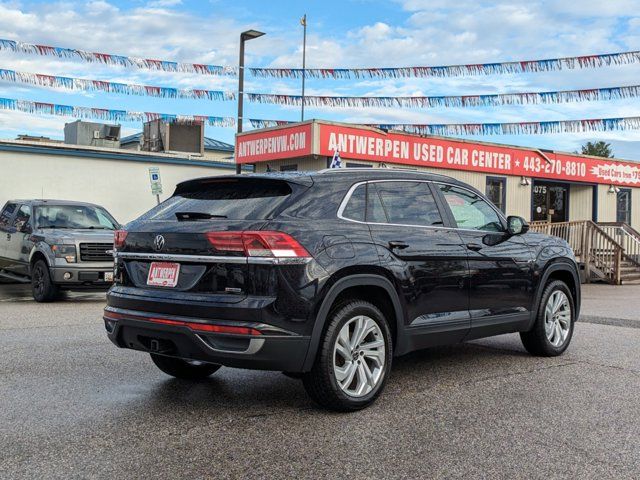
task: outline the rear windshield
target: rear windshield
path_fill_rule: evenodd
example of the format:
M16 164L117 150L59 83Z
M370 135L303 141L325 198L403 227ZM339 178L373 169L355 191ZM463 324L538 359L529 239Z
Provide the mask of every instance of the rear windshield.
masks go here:
M237 220L269 219L273 216L292 193L292 188L287 182L258 179L248 179L244 180L229 179L211 180L189 184L185 187L179 188L173 196L153 209L142 217L146 220L177 220L186 213L199 214L203 220L208 214L212 218L225 218Z

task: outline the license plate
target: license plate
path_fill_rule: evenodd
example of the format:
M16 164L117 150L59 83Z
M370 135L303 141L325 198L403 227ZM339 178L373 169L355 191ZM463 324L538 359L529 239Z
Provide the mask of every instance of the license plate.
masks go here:
M113 272L104 272L104 281L107 282L113 282L114 276L113 277Z
M151 286L168 287L174 287L177 285L179 276L180 264L167 262L152 262L149 271L147 281L147 285Z

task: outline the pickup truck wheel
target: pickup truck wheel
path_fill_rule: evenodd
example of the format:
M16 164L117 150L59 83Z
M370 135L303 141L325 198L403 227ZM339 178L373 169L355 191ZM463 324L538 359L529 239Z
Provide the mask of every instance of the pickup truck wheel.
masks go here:
M58 295L59 291L58 287L52 282L48 266L44 260L41 259L36 261L32 269L31 276L32 295L37 302L50 302L55 300Z
M177 378L189 380L199 380L207 378L218 370L222 366L215 364L185 360L178 358L151 353L150 355L153 362L160 370L169 375Z
M371 303L360 300L353 300L339 306L329 315L327 328L321 341L316 359L311 371L303 374L303 384L310 397L321 406L335 411L353 411L361 409L373 403L382 391L391 368L392 352L392 336L386 320L381 311Z

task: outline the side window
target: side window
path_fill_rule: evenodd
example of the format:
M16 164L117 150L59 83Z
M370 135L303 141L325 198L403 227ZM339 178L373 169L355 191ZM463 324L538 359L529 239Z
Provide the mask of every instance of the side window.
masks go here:
M12 225L17 231L21 231L23 226L28 223L31 217L31 210L30 206L26 205L22 205L19 209L12 223Z
M405 225L426 226L434 226L443 225L442 220L428 183L424 182L403 182L391 181L370 183L371 190L370 195L375 191L379 198L388 223Z
M505 231L499 216L493 208L484 200L479 196L471 192L461 188L447 185L439 185L447 203L451 210L458 228L487 231Z
M361 184L352 193L342 213L343 218L365 222L366 195L366 184Z
M504 213L506 210L505 206L506 190L506 178L502 177L486 177L486 189L485 194L494 205Z
M631 224L631 189L623 188L617 193L616 210L616 221Z
M284 165L280 166L280 171L297 171L298 169L298 165L296 164L291 164L287 165Z
M16 209L17 205L14 203L7 203L3 209L0 213L0 228L7 228Z
M389 223L388 219L385 212L376 188L374 184L369 184L368 189L367 203L367 207L366 214L367 222L374 223Z

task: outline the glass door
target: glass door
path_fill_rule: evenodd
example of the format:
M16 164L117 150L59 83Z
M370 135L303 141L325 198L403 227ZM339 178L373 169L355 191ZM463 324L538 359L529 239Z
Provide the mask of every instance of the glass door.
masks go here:
M568 196L569 188L567 184L534 180L533 189L533 213L532 215L533 221L540 221L561 222L568 221Z

